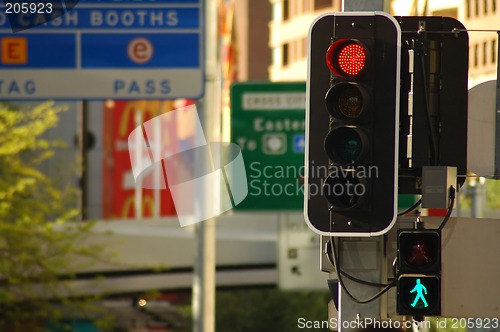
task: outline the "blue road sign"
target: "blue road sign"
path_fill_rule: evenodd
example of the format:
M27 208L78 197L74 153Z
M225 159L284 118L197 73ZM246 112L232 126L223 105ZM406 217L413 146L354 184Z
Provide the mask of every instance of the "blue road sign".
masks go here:
M293 138L293 151L297 153L304 153L305 151L305 134L295 134Z
M142 63L133 60L127 51L128 47L136 37L128 34L84 34L81 39L82 55L82 68L176 68L196 68L200 66L200 59L190 53L199 54L199 43L200 36L195 33L187 33L180 36L177 34L141 34L140 38L147 40L154 46L154 53L149 61Z
M22 86L28 81L33 88L28 90L20 89L0 89L0 98L5 99L121 99L198 98L202 96L204 83L203 39L203 0L133 0L80 0L74 7L55 19L49 20L42 14L38 22L46 22L14 34L11 29L12 19L18 25L29 25L38 20L30 21L23 15L6 16L5 7L0 9L0 84Z
M10 29L12 24L22 27L26 30L36 31L49 29L52 30L64 30L78 31L112 29L128 30L141 29L165 29L169 30L190 29L200 29L200 8L194 7L185 8L173 7L161 7L149 5L133 6L125 8L110 4L104 6L95 4L87 5L80 4L73 9L51 20L51 14L41 14L39 19L34 19L34 23L45 22L43 24L32 26L33 22L28 20L26 16L20 15L7 19L5 17L6 13L0 13L0 27Z
M1 33L0 38L2 45L1 49L2 57L0 61L0 69L26 69L45 68L74 69L76 66L76 36L73 34L62 33L56 34L45 33L37 34L22 34L24 33L9 34ZM22 58L22 52L25 56L25 60L21 59L17 61L8 61L8 59L17 59Z

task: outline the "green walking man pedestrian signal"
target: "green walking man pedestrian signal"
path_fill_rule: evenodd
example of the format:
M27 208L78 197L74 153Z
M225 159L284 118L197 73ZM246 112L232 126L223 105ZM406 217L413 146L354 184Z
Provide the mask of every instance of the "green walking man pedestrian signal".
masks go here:
M424 307L428 307L428 304L425 298L424 294L427 295L427 291L426 287L422 284L421 283L420 279L416 279L416 283L415 287L409 292L412 293L417 292L417 294L415 298L413 303L411 305L412 307L416 307L416 303L417 305L419 299L421 299L424 305Z

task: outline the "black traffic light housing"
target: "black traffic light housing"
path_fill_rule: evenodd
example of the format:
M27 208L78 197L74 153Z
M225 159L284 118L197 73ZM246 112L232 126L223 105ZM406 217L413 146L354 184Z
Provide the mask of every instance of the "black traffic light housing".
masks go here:
M441 311L441 231L437 229L399 229L397 239L397 313L403 315L409 315L417 317L440 315Z
M325 14L316 19L309 32L309 47L306 114L305 218L310 228L318 234L340 236L379 235L388 231L397 219L397 202L400 75L400 49L401 33L399 25L393 17L381 12L358 12Z
M468 34L463 24L454 18L435 16L412 16L408 17L395 17L402 29L401 72L400 142L399 153L399 194L421 194L422 166L457 166L457 181L460 186L464 183L467 172L467 133L468 111L468 74L469 52ZM413 73L410 72L409 50L414 51ZM409 106L409 94L411 90L413 98Z

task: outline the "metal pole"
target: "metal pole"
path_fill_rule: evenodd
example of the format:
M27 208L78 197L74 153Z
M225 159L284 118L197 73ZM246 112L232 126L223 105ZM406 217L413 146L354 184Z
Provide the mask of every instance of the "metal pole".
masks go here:
M193 283L193 332L215 332L215 326L215 217L196 224L197 249ZM204 111L200 114L207 142L220 141L219 137L220 133L219 122L216 118L219 113L218 103L220 92L220 88L217 83L218 53L218 13L216 0L205 0L205 69L206 77L204 97L202 103ZM206 198L213 194L213 188L203 188Z
M153 208L152 215L155 219L156 218L160 217L161 207L161 190L159 185L163 179L161 169L155 166L153 177L154 175L154 183L157 189L154 190ZM151 149L154 156L154 160L161 160L161 121L154 121L154 147ZM157 110L154 110L154 117L159 116L163 110L164 101L161 101ZM148 105L148 103L145 104Z
M390 0L369 0L371 1L363 0L342 0L342 11L346 12L349 11L381 11L390 12Z
M495 142L500 142L500 62L498 59L500 56L500 30L497 33L497 47L498 45L497 54L497 68L496 91L496 121L495 138ZM494 174L495 178L500 178L500 144L495 144L495 167Z
M355 269L362 272L362 278L373 281L382 282L387 276L385 272L386 266L386 259L383 248L385 243L382 236L377 238L371 238L367 240L355 238L356 239L343 238L338 241L338 249L339 257L351 260L350 266L345 266L345 262L342 258L337 264L347 272L354 272L350 269ZM370 318L379 320L387 315L387 300L379 300L369 304L358 304L351 300L342 288L339 281L338 288L338 300L339 304L338 313L338 322L346 321L350 322L360 319ZM355 11L390 11L390 2L387 0L375 0L371 1L361 0L342 0L342 11L346 12ZM353 294L361 299L366 299L370 297L374 294L373 289L351 282L347 278L343 278L345 285ZM340 325L338 331L350 330Z
M143 217L142 212L143 203L142 176L139 180L135 181L134 197L134 215L135 219L140 219ZM142 169L143 155L143 145L141 141L137 139L134 145L134 151L135 165L137 165L138 169ZM138 127L143 125L144 118L143 117L144 113L144 109L134 109L134 128Z
M469 183L469 187L471 199L471 218L484 218L484 212L486 205L486 197L485 182L485 178L481 177L478 179L472 179Z

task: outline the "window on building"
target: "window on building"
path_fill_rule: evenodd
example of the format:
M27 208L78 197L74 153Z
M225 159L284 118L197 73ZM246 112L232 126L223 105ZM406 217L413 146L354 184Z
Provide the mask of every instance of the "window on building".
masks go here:
M285 21L289 19L290 17L290 13L289 8L290 10L290 5L289 0L283 0L283 21Z
M475 16L479 16L479 0L474 0L475 4Z
M474 67L478 67L478 50L479 46L480 45L476 44L474 46L474 53L473 55Z
M496 63L497 44L497 40L495 39L493 39L491 45L491 62L492 64Z
M330 8L332 5L332 0L314 0L314 10L318 10L326 8Z
M487 64L487 53L488 55L487 48L487 42L483 42L483 51L482 49L483 57L483 65L486 66Z
M298 12L298 2L295 0L288 0L289 12L289 18L293 18L293 17L297 16Z
M311 12L312 9L311 0L302 0L302 4L303 8L302 6L303 13L306 13Z
M466 17L469 18L470 18L471 15L470 10L470 4L471 6L470 1L472 0L465 0L466 10Z
M293 0L294 3L293 8L293 16L300 16L303 12L302 4L302 0Z
M451 17L457 19L458 19L458 8L454 7L456 8L449 8L438 10L432 11L432 16L436 16Z
M295 62L297 58L297 44L295 40L294 41L290 41L288 44L288 64L291 64Z
M287 43L282 45L282 66L286 66L288 65L290 61L289 55L289 44Z
M492 0L492 2L491 6L492 12L496 12L496 0Z
M300 61L303 57L303 46L302 39L297 39L295 42L295 57L294 61Z
M272 50L272 61L273 65L277 67L280 63L282 56L282 47L274 47Z
M282 4L277 2L278 3L273 3L272 8L272 17L274 22L277 23L281 22L283 17L282 10Z
M307 37L306 37L302 39L302 59L306 59L308 55L308 41Z
M485 15L488 14L488 1L490 0L483 0L483 11Z

